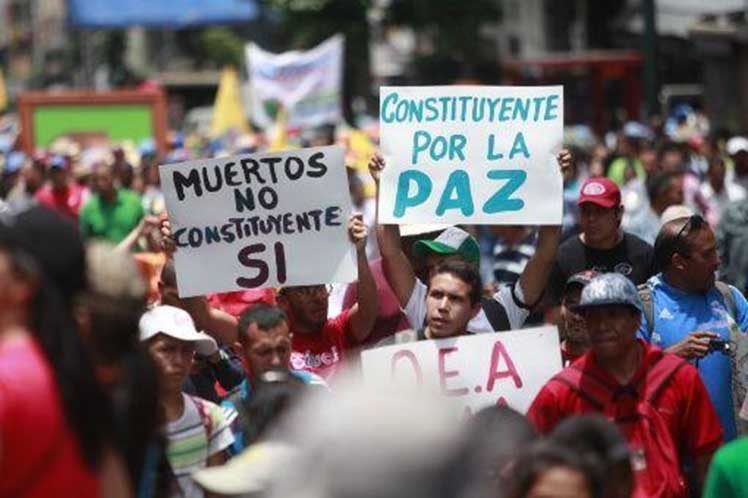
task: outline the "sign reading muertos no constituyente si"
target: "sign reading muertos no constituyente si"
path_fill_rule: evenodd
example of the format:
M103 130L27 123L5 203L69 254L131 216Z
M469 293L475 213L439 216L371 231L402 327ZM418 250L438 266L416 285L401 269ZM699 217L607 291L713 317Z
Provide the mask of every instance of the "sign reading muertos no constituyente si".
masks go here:
M560 224L562 216L562 177L555 157L562 146L563 124L563 91L561 86L533 87L446 86L442 87L381 87L380 92L380 122L381 152L388 166L382 172L379 215L381 223L526 224Z
M175 262L179 295L185 297L209 293L284 285L306 285L354 281L357 277L355 250L348 238L347 227L351 207L343 151L340 147L320 147L273 154L263 154L201 160L160 166L160 177L176 247Z
M452 338L405 343L364 351L362 355L362 368L364 381L368 386L378 389L427 389L455 399L473 413L481 408L494 404L505 404L521 412L525 413L543 385L562 368L557 327L546 326L538 328L499 333L468 335Z

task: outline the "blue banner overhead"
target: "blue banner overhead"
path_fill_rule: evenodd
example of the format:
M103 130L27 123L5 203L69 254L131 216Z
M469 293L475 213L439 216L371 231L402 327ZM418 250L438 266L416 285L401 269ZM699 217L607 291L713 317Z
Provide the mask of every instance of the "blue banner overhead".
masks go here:
M68 12L71 25L82 28L122 28L132 26L179 28L212 24L230 24L254 20L259 16L260 8L256 0L81 0L68 0Z

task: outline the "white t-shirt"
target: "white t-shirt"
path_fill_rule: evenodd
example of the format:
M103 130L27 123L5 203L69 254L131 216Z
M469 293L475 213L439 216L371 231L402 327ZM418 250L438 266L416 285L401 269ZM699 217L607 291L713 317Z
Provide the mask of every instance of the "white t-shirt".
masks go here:
M407 318L411 327L416 330L424 326L427 313L426 300L428 289L426 285L417 278L412 293L403 311ZM502 305L507 315L511 330L520 329L529 315L529 310L517 305L512 295L512 288L504 284L492 297ZM483 309L468 323L467 330L471 333L486 333L494 331L487 318ZM521 287L517 282L514 293L520 301L525 302Z
M183 394L184 402L184 410L182 416L177 420L167 424L167 458L177 480L178 488L175 498L203 498L204 494L191 477L194 472L205 467L208 458L226 449L235 441L230 426L238 414L233 410L224 409L209 401Z

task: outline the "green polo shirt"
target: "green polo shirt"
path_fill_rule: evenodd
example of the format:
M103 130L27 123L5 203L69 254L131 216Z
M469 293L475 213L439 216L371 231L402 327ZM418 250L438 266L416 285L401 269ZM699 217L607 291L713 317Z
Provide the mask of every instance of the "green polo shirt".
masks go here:
M138 224L144 215L140 195L130 190L117 188L115 201L111 203L105 201L97 194L92 196L81 209L79 216L81 231L84 238L101 238L116 243L122 241Z
M738 498L748 496L748 460L748 438L743 437L723 446L715 455L711 463L702 497L707 498Z

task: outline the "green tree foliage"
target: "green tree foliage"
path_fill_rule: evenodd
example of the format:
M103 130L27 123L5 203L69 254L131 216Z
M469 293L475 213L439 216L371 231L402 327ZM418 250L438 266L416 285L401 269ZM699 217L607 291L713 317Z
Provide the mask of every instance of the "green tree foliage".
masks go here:
M366 15L371 0L265 0L265 4L277 18L280 29L274 33L276 50L301 49L309 49L332 35L339 33L345 35L344 90L345 112L347 117L351 118L350 105L351 97L359 95L368 95L369 91L369 29Z
M480 79L491 79L497 76L499 62L496 55L495 40L485 37L481 31L484 26L498 23L501 17L500 1L496 0L473 0L465 1L443 0L393 0L386 14L385 23L392 25L411 27L422 41L426 37L432 50L416 54L414 65L416 79L431 83L446 83L461 77L476 77Z
M221 67L229 65L240 67L242 64L244 49L244 43L241 38L229 29L224 27L211 27L203 30L200 34L200 45L203 57Z

